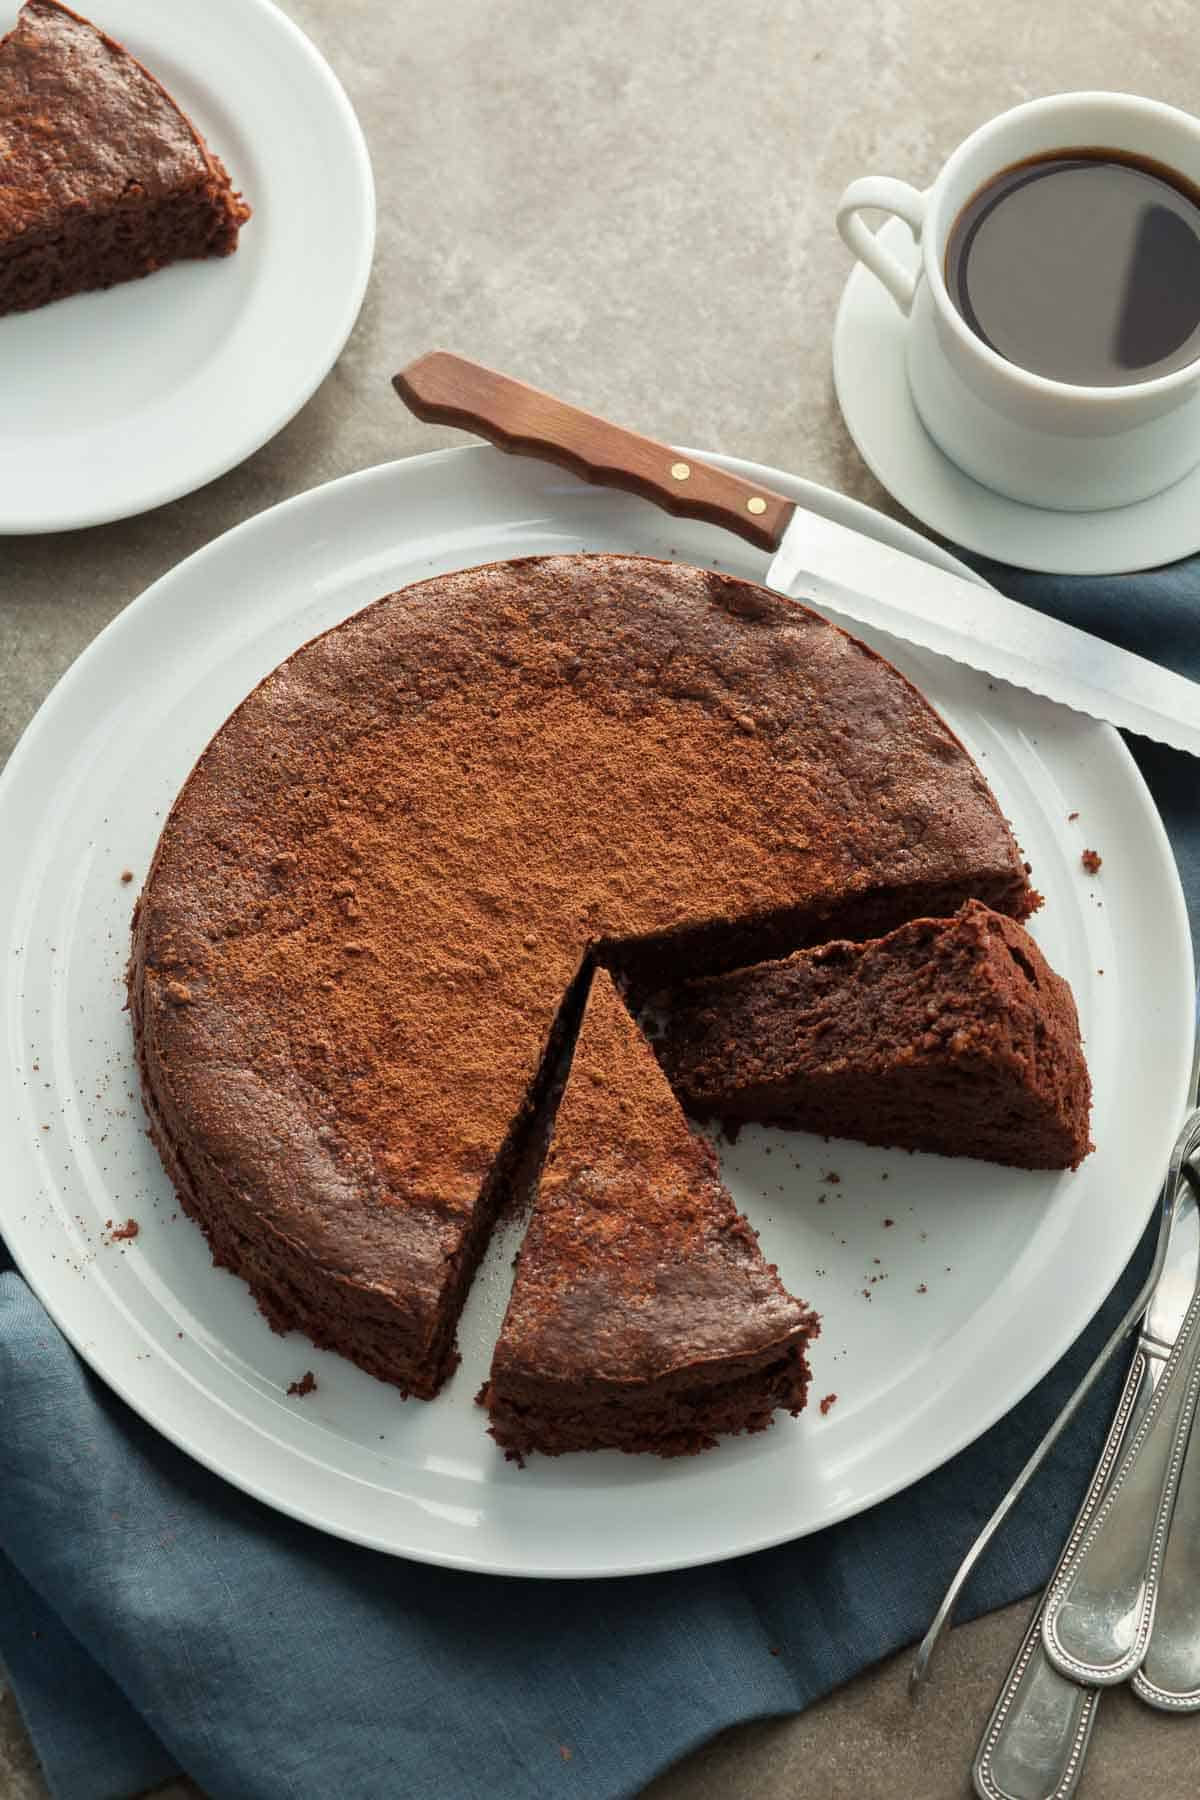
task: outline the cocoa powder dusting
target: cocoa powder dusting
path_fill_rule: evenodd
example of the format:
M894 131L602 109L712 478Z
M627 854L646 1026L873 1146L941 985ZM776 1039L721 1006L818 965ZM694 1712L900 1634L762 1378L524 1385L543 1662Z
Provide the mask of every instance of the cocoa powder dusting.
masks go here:
M537 559L440 577L383 600L300 650L247 697L200 758L169 818L137 913L131 991L139 1040L164 1129L290 1217L288 1227L378 1294L380 1268L393 1280L394 1248L380 1206L402 1208L428 1236L432 1269L452 1268L484 1181L524 1104L567 988L590 950L619 965L631 940L803 916L816 928L861 893L984 879L1017 910L1034 905L1016 849L979 771L922 699L889 665L807 610L714 572L621 557ZM357 1237L345 1236L353 1194Z
M648 1374L709 1352L729 1354L773 1343L816 1318L785 1292L774 1267L764 1261L754 1232L720 1185L717 1158L707 1141L691 1132L665 1078L605 970L596 974L524 1246L498 1358L543 1371L573 1369L584 1343L598 1350L600 1364L613 1375Z
M520 1106L565 989L587 945L815 900L879 871L924 875L961 859L965 817L979 835L996 834L996 809L961 752L888 667L806 613L768 599L762 617L739 617L730 600L742 586L715 574L620 559L549 560L437 580L380 603L303 650L250 696L201 759L164 833L155 890L189 892L181 930L151 945L177 1009L215 993L252 1067L290 1070L373 1159L387 1191L477 1184ZM845 711L847 685L856 699L852 728Z

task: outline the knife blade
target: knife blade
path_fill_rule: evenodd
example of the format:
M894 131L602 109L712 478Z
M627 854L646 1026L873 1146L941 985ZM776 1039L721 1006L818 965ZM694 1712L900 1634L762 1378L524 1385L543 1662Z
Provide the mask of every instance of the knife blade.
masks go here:
M442 350L423 356L392 378L397 394L418 418L474 431L507 453L530 456L563 465L584 480L633 492L675 515L699 518L733 531L773 556L764 583L790 598L802 599L1080 712L1200 757L1200 685L964 578L812 513L784 496L584 411L513 378Z
M1200 685L1143 658L950 572L935 567L797 506L765 577L766 585L795 598L808 598L847 617L1083 713L1196 756L1200 754Z

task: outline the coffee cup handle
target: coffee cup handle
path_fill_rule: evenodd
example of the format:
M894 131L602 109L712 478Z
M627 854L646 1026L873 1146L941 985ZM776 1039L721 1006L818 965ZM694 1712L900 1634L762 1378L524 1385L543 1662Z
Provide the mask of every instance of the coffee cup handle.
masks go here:
M911 311L917 284L917 276L905 269L858 217L862 209L883 210L902 218L909 226L919 245L926 207L926 195L905 182L893 178L869 176L855 180L846 188L838 204L836 220L840 235L851 252L881 281L905 315Z

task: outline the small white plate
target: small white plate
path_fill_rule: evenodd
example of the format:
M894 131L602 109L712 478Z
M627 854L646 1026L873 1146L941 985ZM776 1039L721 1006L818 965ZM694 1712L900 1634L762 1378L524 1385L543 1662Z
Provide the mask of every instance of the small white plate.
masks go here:
M341 85L312 44L269 0L95 0L96 23L145 63L196 123L254 210L233 257L178 264L148 278L0 319L0 534L34 533L89 526L142 512L190 492L244 460L281 429L311 396L341 351L357 316L372 263L375 222L373 178L361 130ZM14 0L0 0L0 33L16 20Z
M273 1336L239 1280L212 1267L202 1234L182 1215L143 1126L122 985L132 907L166 813L197 754L250 687L302 642L383 593L441 570L534 553L619 548L762 576L766 558L712 527L670 520L638 500L586 486L545 466L478 448L416 458L343 479L266 512L193 555L119 616L69 671L28 730L0 785L0 950L7 1051L0 1063L0 1225L24 1273L80 1352L144 1416L194 1456L276 1507L340 1535L424 1560L507 1574L589 1576L648 1571L727 1557L821 1528L906 1486L974 1438L1020 1398L1068 1346L1115 1281L1143 1226L1182 1110L1191 1039L1191 953L1181 893L1163 830L1132 760L1113 730L881 639L966 740L1015 825L1047 903L1035 933L1077 994L1095 1086L1097 1151L1076 1174L1037 1174L751 1129L722 1158L727 1178L789 1286L823 1313L811 1407L801 1419L675 1464L609 1453L505 1464L472 1400L485 1374L511 1277L512 1241L493 1244L459 1334L465 1363L435 1403L412 1402L299 1336ZM831 517L949 567L951 559L870 510L778 471L727 464ZM286 1390L309 1368L320 1386L304 1400ZM1097 880L1079 866L1085 845L1104 855ZM113 1242L112 1229L133 1216L140 1235Z
M1156 567L1200 550L1200 451L1196 470L1172 487L1138 504L1103 511L1067 512L1032 507L1007 498L979 484L947 458L926 432L912 401L905 366L905 320L881 284L862 264L856 264L846 285L836 318L833 349L834 384L845 423L865 463L888 492L914 516L960 547L1024 568L1067 574L1118 573ZM919 258L911 233L902 220L888 219L879 239L904 266L916 269Z

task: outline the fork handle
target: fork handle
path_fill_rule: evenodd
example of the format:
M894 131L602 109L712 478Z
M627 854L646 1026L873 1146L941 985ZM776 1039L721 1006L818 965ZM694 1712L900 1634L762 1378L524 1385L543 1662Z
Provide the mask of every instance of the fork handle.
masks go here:
M1074 1683L1058 1673L1046 1657L1041 1640L1044 1600L1029 1624L978 1751L972 1772L975 1791L981 1800L1071 1800L1080 1780L1103 1689Z
M972 1772L976 1793L984 1800L1069 1800L1078 1785L1101 1696L1100 1688L1078 1684L1062 1676L1049 1662L1042 1643L1045 1594L1030 1622L979 1744ZM1054 1575L1075 1551L1101 1500L1124 1442L1140 1420L1151 1395L1146 1359L1139 1348L1133 1356L1110 1428L1091 1480Z
M1131 1684L1136 1695L1149 1705L1163 1711L1180 1713L1200 1711L1200 1431L1194 1423L1186 1453L1162 1571L1153 1628L1145 1658Z
M592 484L621 489L649 501L673 515L694 518L728 529L762 550L774 552L795 508L793 502L767 488L708 464L683 457L668 446L617 425L504 374L443 350L423 355L392 378L398 396L419 419L463 428L483 437L504 452L551 461Z
M1187 1441L1200 1392L1200 1296L1194 1297L1145 1415L1123 1453L1104 1500L1076 1551L1065 1560L1047 1600L1042 1636L1048 1657L1061 1673L1076 1681L1110 1685L1131 1677L1144 1658L1153 1623L1158 1583Z

